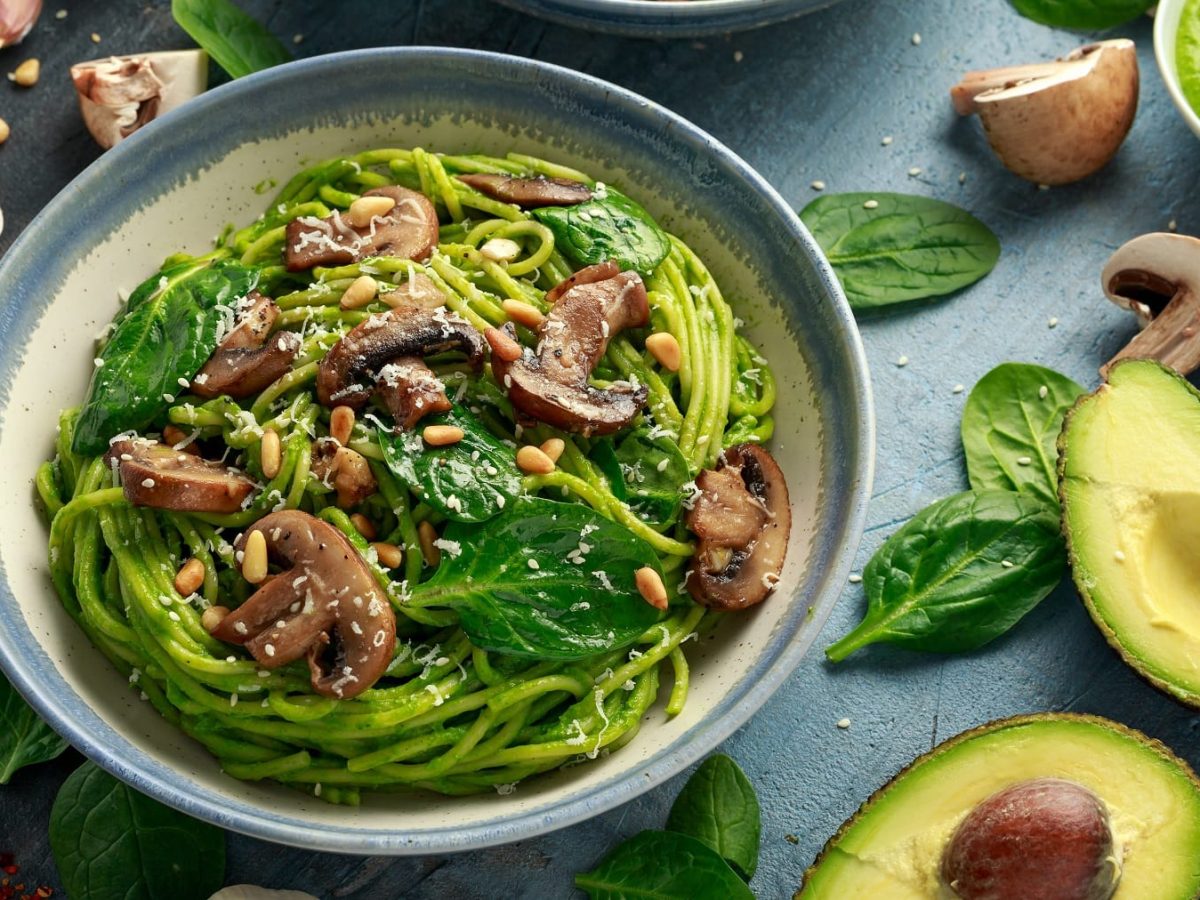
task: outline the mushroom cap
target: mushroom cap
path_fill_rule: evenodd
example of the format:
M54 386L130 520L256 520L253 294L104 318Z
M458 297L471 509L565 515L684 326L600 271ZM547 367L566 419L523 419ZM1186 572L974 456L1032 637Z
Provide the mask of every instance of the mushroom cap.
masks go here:
M225 514L239 511L256 486L252 480L235 468L204 459L162 443L142 438L114 441L104 457L110 464L118 466L125 498L135 505L178 511L220 513Z
M500 174L478 173L458 176L458 180L494 199L514 204L524 209L551 206L569 206L586 202L592 198L592 191L586 184L570 179L541 177L522 177Z

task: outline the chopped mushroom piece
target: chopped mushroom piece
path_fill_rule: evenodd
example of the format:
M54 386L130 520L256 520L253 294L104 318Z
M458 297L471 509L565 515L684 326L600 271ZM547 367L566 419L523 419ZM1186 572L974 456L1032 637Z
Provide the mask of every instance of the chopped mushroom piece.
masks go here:
M379 487L365 457L353 449L341 445L336 439L326 437L314 442L311 449L311 474L326 486L336 490L338 508L348 509L357 505L375 493Z
M261 586L246 602L223 618L211 633L220 640L245 645L260 665L271 670L307 656L313 689L324 696L347 700L370 688L384 673L393 656L396 626L394 613L362 557L338 529L302 511L289 509L267 514L238 539L239 548L253 531L264 535L271 560L289 569Z
M448 298L430 277L420 272L415 272L403 282L397 285L394 290L381 292L378 299L389 306L409 305L431 310L446 306Z
M642 279L636 272L619 272L615 263L607 262L580 270L545 296L555 304L538 330L537 352L526 349L514 358L515 331L510 323L502 329L490 329L484 334L492 348L493 372L520 413L562 429L586 435L607 435L629 424L646 403L647 387L622 381L602 390L589 384L588 377L605 352L610 339L626 328L645 326L649 320L648 298Z
M134 438L113 442L105 457L109 464L119 469L124 495L132 504L176 511L221 513L231 513L239 511L256 486L251 479L235 468L175 449L168 445L142 438Z
M760 603L771 593L781 576L791 525L791 509L785 477L772 456L756 444L744 443L725 450L715 470L704 470L695 482L701 493L688 513L687 525L700 539L685 585L695 600L703 606L724 610L740 610Z
M586 202L592 198L592 191L586 184L568 179L540 177L520 177L508 175L479 173L458 176L459 180L489 197L525 208L533 208L549 206L569 206Z
M395 205L387 214L374 217L366 227L354 227L339 210L327 218L301 217L293 220L287 225L285 253L288 271L303 271L318 265L344 265L377 256L388 256L419 261L427 260L438 243L439 225L435 208L424 194L398 186L385 186L365 192L364 197L384 196L395 201Z
M270 338L270 332L280 311L274 301L254 291L245 300L246 307L235 326L193 380L190 389L199 396L209 398L226 395L237 399L257 394L290 370L301 346L301 338L293 332L282 331Z

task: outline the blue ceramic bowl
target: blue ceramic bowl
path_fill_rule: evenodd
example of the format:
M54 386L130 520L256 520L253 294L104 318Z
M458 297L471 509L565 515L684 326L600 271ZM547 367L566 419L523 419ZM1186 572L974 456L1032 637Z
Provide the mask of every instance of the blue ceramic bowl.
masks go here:
M643 98L575 72L510 57L459 50L391 49L348 53L296 62L218 88L159 120L99 159L38 216L0 263L0 464L11 500L0 522L0 666L37 711L91 759L140 790L201 819L260 838L316 849L369 854L407 854L458 851L525 838L580 821L635 797L711 751L757 710L808 651L838 596L860 537L873 468L873 416L863 352L851 313L819 249L787 204L737 156L695 127ZM45 573L46 530L29 496L37 464L52 453L55 410L79 403L90 375L94 335L118 311L118 289L134 287L171 252L204 250L227 222L248 222L264 209L263 182L282 182L306 161L382 145L542 155L586 170L642 200L659 221L685 239L704 257L778 374L780 403L775 448L791 484L796 527L778 594L754 612L729 617L717 636L694 649L692 693L684 713L672 719L653 709L634 742L605 758L523 783L514 794L455 799L395 794L369 798L360 809L340 808L278 786L229 779L203 749L159 717L89 643L60 605Z
M694 37L751 29L775 23L833 5L840 0L498 0L501 4L563 24L585 29L639 37L673 38Z

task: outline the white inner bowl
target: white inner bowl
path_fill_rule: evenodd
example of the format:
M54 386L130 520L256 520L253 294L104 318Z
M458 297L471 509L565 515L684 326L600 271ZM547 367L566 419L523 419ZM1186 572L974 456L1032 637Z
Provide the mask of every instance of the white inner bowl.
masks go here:
M1178 28L1182 13L1187 0L1160 0L1157 6L1153 34L1156 61L1162 78L1174 104L1189 127L1196 135L1200 137L1200 117L1188 102L1182 90L1176 63L1176 43Z

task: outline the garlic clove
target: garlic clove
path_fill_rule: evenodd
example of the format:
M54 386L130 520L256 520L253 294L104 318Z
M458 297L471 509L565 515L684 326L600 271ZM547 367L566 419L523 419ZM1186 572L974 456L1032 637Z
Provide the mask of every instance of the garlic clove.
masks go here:
M70 70L79 98L81 113L89 131L100 146L110 148L149 122L203 92L207 86L208 58L206 52L197 49L115 57L78 64Z
M41 0L0 0L0 48L20 43L29 32L39 17L42 6Z

